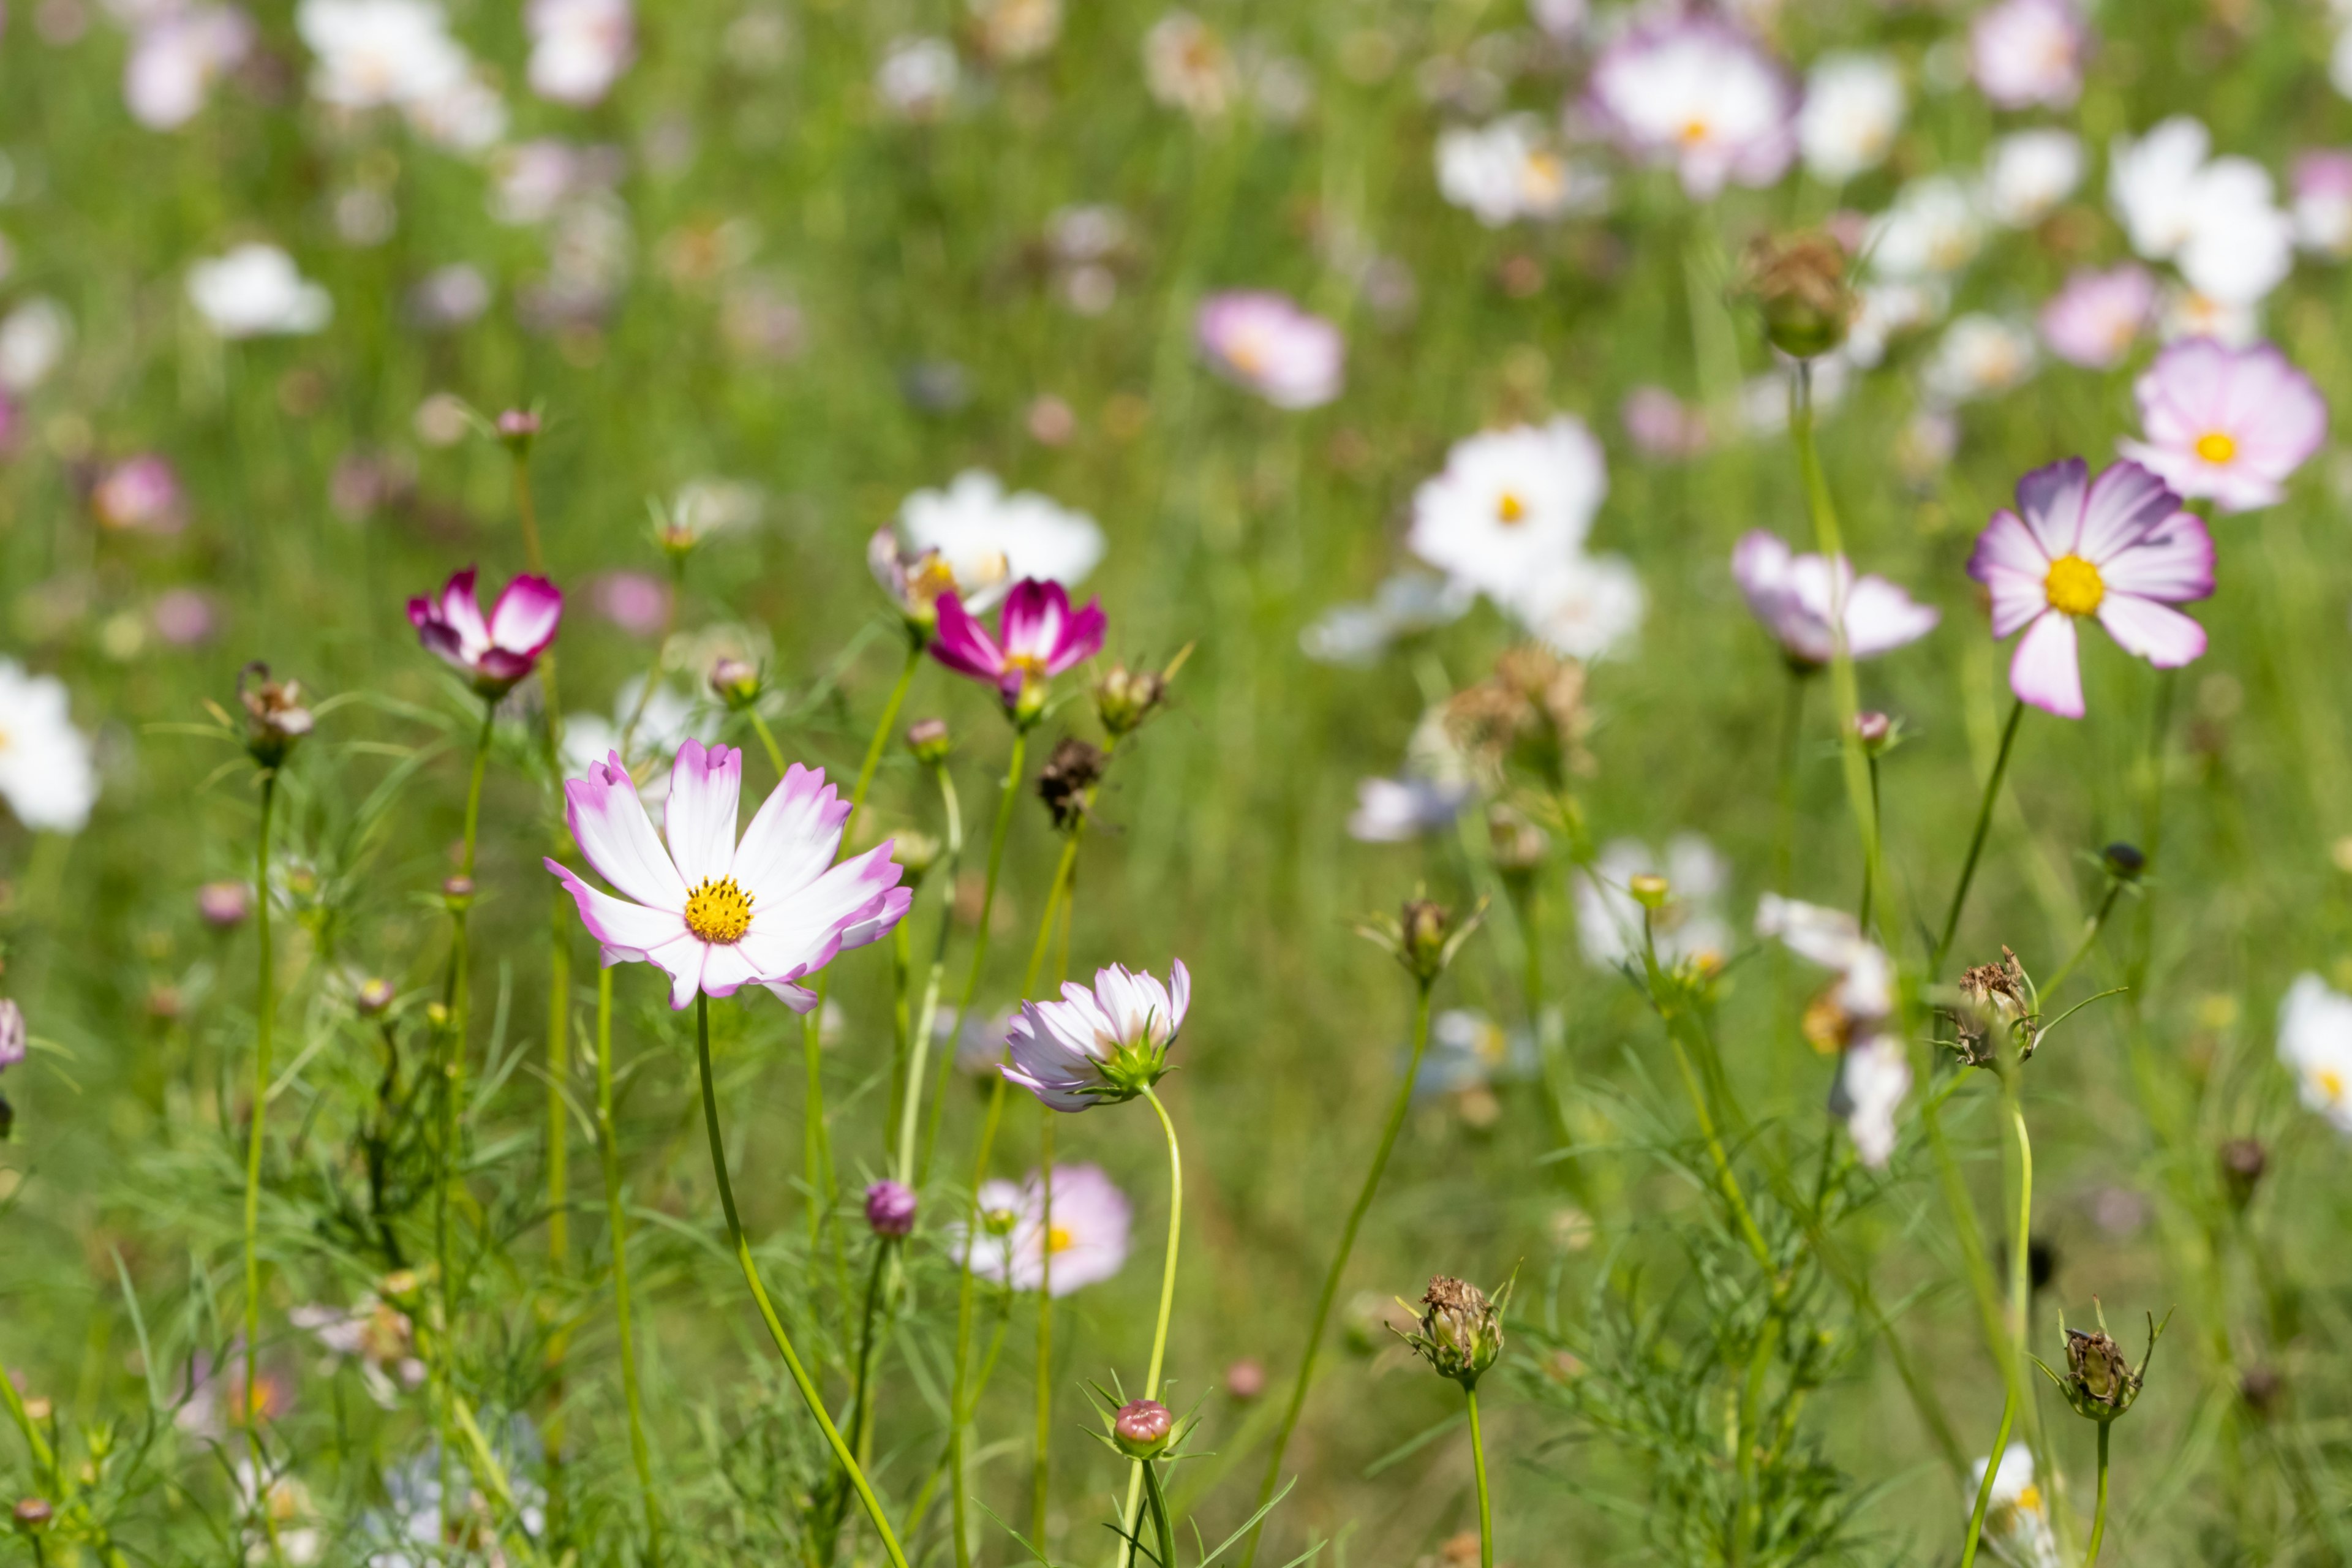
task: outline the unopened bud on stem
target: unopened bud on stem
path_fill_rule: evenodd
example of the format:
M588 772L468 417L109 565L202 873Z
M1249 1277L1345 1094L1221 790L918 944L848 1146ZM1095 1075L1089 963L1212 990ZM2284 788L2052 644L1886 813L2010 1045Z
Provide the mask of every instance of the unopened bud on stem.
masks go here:
M951 750L951 735L944 719L929 718L916 722L906 732L905 740L909 751L919 762L927 766L937 766L947 759Z
M1475 1287L1451 1276L1433 1277L1422 1300L1417 1331L1400 1334L1435 1371L1470 1390L1499 1356L1504 1344L1501 1305Z
M1130 1458L1151 1459L1167 1448L1176 1423L1170 1408L1154 1400L1138 1400L1122 1406L1116 1415L1114 1432L1118 1448Z

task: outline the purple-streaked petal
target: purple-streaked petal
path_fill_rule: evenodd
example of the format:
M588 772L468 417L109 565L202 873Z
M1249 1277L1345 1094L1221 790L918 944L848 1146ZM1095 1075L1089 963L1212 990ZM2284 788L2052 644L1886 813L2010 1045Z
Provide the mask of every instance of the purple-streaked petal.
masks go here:
M2207 648L2207 635L2201 626L2189 616L2149 598L2110 592L2099 605L2097 619L2120 647L2159 668L2180 668L2200 657Z
M934 658L952 670L983 681L995 682L1003 671L1005 660L1002 651L982 625L972 617L955 593L941 594L937 602L937 628L929 648Z
M751 924L739 943L763 978L799 979L828 963L845 946L869 942L886 932L905 912L908 901L888 897L903 878L903 868L889 858L890 845L886 844L833 868L809 885L780 900L754 903Z
M2136 463L2126 461L2110 466L2091 484L2084 504L2081 531L2074 552L2102 569L2117 554L2180 511L2179 500L2154 473Z
M446 622L438 619L428 619L416 624L421 645L450 664L472 673L474 667L472 658L457 631ZM416 607L425 604L423 600L411 600L412 619Z
M688 890L659 839L616 751L604 763L592 764L585 778L566 781L567 825L593 868L621 892L641 904L681 916Z
M2207 525L2196 514L2185 511L2175 511L2157 531L2099 566L2101 578L2109 593L2169 602L2195 601L2210 596L2214 587L2215 549Z
M2011 681L2012 691L2019 700L2060 717L2080 719L2084 711L2079 668L2077 637L2073 617L2053 610L2044 614L2031 626L2020 640L2011 662Z
M1987 588L1991 599L1991 631L1996 639L2009 637L2047 608L2046 582L2051 560L2026 523L2015 513L2005 510L1996 514L1978 539L1967 568L1969 575Z
M734 854L741 767L741 752L723 745L706 749L700 742L690 738L682 744L674 762L670 788L665 805L665 836L680 879L689 890L705 879L727 877Z
M763 986L796 1014L805 1015L814 1010L819 998L814 991L795 983L784 981L763 981Z
M2083 458L2073 458L2031 471L2019 479L2016 489L2017 509L2047 557L2053 558L2075 551L2088 485L2088 466Z
M1170 987L1172 1013L1170 1022L1171 1033L1180 1031L1189 1010L1191 986L1189 972L1181 959L1171 960Z
M477 569L470 565L452 576L442 589L437 606L437 618L450 626L470 656L489 645L489 637L477 601Z
M822 772L793 763L751 819L733 854L730 875L754 902L781 900L811 884L833 864L850 808Z
M501 593L491 612L488 628L488 639L497 647L535 658L554 639L561 619L564 595L546 578L526 574L515 577Z

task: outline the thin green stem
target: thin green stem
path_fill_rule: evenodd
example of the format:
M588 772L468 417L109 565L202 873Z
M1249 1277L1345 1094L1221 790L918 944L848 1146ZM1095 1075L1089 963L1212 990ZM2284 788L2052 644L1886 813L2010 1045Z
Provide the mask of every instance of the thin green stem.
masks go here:
M951 1497L951 1526L957 1568L971 1568L964 1439L972 1405L969 1381L975 1279L971 1253L978 1244L978 1192L986 1175L1006 1096L1005 1080L999 1075L992 1085L982 1129L966 1208L965 1251L959 1285L956 1349L950 1402L950 1464ZM1008 1258L1006 1275L1009 1289L1011 1268Z
M2025 706L2021 699L2014 702L2001 737L1993 769L1988 778L1958 884L1955 889L1929 967L1930 978L1939 972L1951 946L1987 838L1991 818L2007 770Z
M2108 1504L2109 1444L2111 1423L2102 1421L2098 1424L2096 1497L2092 1530L2083 1568L2095 1568L2102 1544Z
M1474 1385L1466 1390L1467 1413L1478 1504L1481 1568L1493 1568L1494 1553L1491 1501L1476 1392Z
M918 1129L937 1005L944 973L947 942L953 927L954 889L964 844L959 798L949 770L943 761L932 769L940 793L947 832L946 854L939 872L942 889L940 921L921 1004L910 1025L909 1064L898 1131L896 1167L897 1179L910 1187L917 1185L915 1164Z
M255 1063L243 1211L245 1291L244 1314L244 1382L234 1418L244 1430L248 1459L257 1477L263 1475L258 1403L255 1398L260 1308L260 1272L258 1247L260 1181L272 1058L275 1005L273 946L270 927L269 845L277 784L276 769L264 771L256 856L256 906L258 952Z
M894 1568L908 1568L908 1561L866 1476L835 1423L797 1353L762 1282L737 1209L719 1122L710 1054L707 994L697 994L698 1062L704 1113L714 1173L731 1244L751 1295L794 1384L859 1498Z
M440 1316L436 1342L443 1419L452 1420L457 1396L455 1381L456 1274L450 1228L450 1211L458 1158L470 994L468 915L473 896L470 885L476 864L480 808L497 706L487 700L470 771L462 838L461 872L467 889L451 899L451 946L440 1047L441 1099L435 1190L435 1237ZM448 1472L453 1445L442 1443L442 1524L446 1531L453 1504Z
M1041 1196L1039 1221L1041 1237L1038 1313L1035 1347L1034 1457L1031 1481L1031 1540L1044 1548L1051 1472L1054 1299L1052 1288L1054 1156L1055 1110L1042 1103L1039 1150Z
M642 1401L633 1330L628 1258L628 1228L622 1199L622 1181L614 1109L612 1037L614 979L610 967L599 971L596 1032L597 1126L614 1271L614 1293L623 1389L629 1425L632 1458L637 1476L648 1533L648 1563L658 1568L662 1556L662 1525L649 1447L643 1422Z
M908 654L879 721L871 736L853 791L850 811L843 825L843 842L845 847L854 842L854 832L884 749L894 728L924 653L924 642L910 636Z
M1148 1373L1140 1397L1157 1399L1161 1384L1166 1344L1171 1315L1181 1230L1182 1195L1182 1166L1176 1131L1165 1108L1152 1089L1146 1087L1141 1092L1159 1118L1168 1144L1171 1173L1171 1206L1162 1282ZM1118 1568L1127 1568L1132 1557L1132 1537L1137 1521L1144 1461L1131 1461L1126 1500L1121 1515L1123 1530L1118 1558Z
M1154 1526L1160 1568L1177 1568L1172 1518L1155 1461L1147 1460L1141 1465L1148 1502Z
M1709 1097L1684 1038L1695 1023L1678 994L1678 987L1658 963L1649 911L1644 910L1643 958L1651 998L1666 1026L1669 1043L1717 1178L1719 1187L1743 1239L1769 1279L1779 1271L1731 1165L1710 1107ZM1699 1044L1704 1051L1708 1044L1701 1038Z
M2096 912L2074 951L2053 974L2039 984L2037 988L2043 995L2053 994L2086 958L2096 942L2122 891L2123 882L2112 879Z
M853 1451L865 1451L872 1408L871 1369L877 1307L888 1261L897 1238L877 1236L874 1259L866 1284L861 1315L861 1328L853 1388L850 1443Z
M745 710L773 768L780 780L787 770L787 765L780 746L764 717L758 712L756 706L749 706Z
M990 942L990 925L1013 809L1024 780L1027 731L1017 726L991 836L982 891L971 958L948 1032L950 1042L958 1040L980 984ZM930 1148L936 1142L937 1125L943 1097L936 1098L932 1124L918 1175L927 1175ZM952 1059L952 1047L949 1061L942 1064L943 1075Z
M1265 1524L1264 1514L1274 1499L1287 1446L1302 1413L1328 1318L1360 1230L1379 1187L1411 1105L1413 1086L1429 1041L1433 982L1418 981L1410 1056L1374 1153L1347 1219L1310 1318L1304 1348L1282 1419L1276 1435L1256 1503L1260 1521L1253 1529L1241 1561L1241 1568L1252 1568Z
M2019 1400L2018 1393L2013 1384L2005 1395L2000 1424L1979 1482L1966 1534L1960 1568L1973 1568L1990 1495L2017 1410Z

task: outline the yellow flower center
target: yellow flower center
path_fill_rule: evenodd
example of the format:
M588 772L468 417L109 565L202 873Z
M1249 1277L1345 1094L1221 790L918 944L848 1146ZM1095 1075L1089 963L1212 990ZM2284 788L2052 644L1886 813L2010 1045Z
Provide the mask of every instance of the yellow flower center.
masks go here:
M2322 1068L2314 1071L2314 1079L2330 1100L2340 1100L2345 1095L2347 1086L2344 1075L2333 1068Z
M1710 133L1710 125L1703 117L1694 116L1685 121L1679 131L1680 140L1686 144L1695 144L1706 141Z
M1497 519L1506 525L1514 525L1521 521L1527 516L1528 509L1525 502L1513 491L1506 490L1501 493L1496 505Z
M752 899L730 878L707 879L690 889L683 918L689 931L705 942L725 945L734 944L745 934L751 923Z
M2021 1490L2017 1500L2017 1506L2021 1511L2039 1514L2042 1510L2042 1499L2038 1487L2030 1483Z
M2194 446L2194 451L2200 458L2210 464L2222 465L2232 461L2237 449L2237 443L2233 437L2222 431L2212 431L2200 437Z
M2072 616L2087 616L2095 611L2105 597L2105 584L2095 565L2077 554L2068 553L2052 562L2045 582L2045 595L2050 606Z
M1069 1249L1075 1245L1075 1237L1066 1227L1057 1225L1050 1227L1046 1237L1045 1250L1050 1255L1057 1255Z

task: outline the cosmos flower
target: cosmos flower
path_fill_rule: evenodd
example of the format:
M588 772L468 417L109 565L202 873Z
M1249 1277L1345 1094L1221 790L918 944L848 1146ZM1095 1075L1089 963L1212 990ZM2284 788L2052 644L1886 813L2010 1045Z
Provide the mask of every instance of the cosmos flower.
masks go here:
M211 83L246 59L257 37L254 24L245 12L230 5L195 5L166 9L138 20L124 64L123 96L132 117L148 129L166 132L185 125L203 109Z
M1506 599L1544 571L1580 552L1608 487L1606 462L1599 443L1579 420L1562 415L1541 427L1523 426L1472 436L1453 445L1443 470L1416 489L1407 545L1421 560L1499 600Z
M1195 338L1202 356L1216 374L1281 408L1301 410L1323 406L1339 397L1344 380L1345 343L1337 326L1304 310L1285 295L1265 290L1228 290L1204 298L1195 316Z
M332 318L332 302L323 286L303 279L290 256L275 246L257 242L241 245L222 257L196 261L189 268L186 283L187 296L205 322L223 338L240 339L270 335L302 335L318 331Z
M1949 303L1949 287L1942 278L1931 277L1911 281L1865 280L1856 288L1857 308L1848 325L1845 342L1837 356L1818 361L1814 367L1816 405L1829 406L1842 384L1830 380L1848 365L1867 369L1882 362L1892 341L1922 329L1945 314ZM1770 412L1774 429L1785 427L1787 403L1785 385L1777 377L1769 384Z
M1183 110L1198 120L1213 119L1225 113L1238 99L1241 87L1239 73L1221 37L1194 14L1180 9L1168 12L1147 32L1142 48L1147 86L1154 100Z
M0 998L0 1070L21 1065L27 1058L29 1037L27 1023L19 1005L8 998Z
M1499 1082L1533 1079L1540 1070L1540 1058L1533 1034L1525 1028L1508 1029L1482 1012L1459 1007L1438 1012L1431 1022L1428 1045L1411 1092L1416 1105L1444 1095L1471 1093Z
M2135 263L2126 262L2105 271L2078 268L2040 312L2039 324L2042 339L2059 358L2084 368L2105 370L2119 363L2154 319L2159 299L2155 275Z
M32 391L45 382L63 360L73 338L73 321L61 304L48 296L35 296L12 308L0 321L0 389L20 395Z
M1020 1290L1034 1290L1050 1277L1050 1292L1055 1299L1115 1277L1126 1260L1132 1214L1128 1200L1098 1165L1056 1163L1052 1169L1049 1225L1045 1186L1039 1172L1019 1184L1000 1180L984 1183L976 1197L982 1226L969 1239L950 1226L950 1252L961 1252L973 1275Z
M1726 20L1703 13L1637 22L1607 45L1591 68L1585 103L1594 121L1633 158L1676 168L1686 193L1696 199L1709 199L1727 183L1760 187L1777 184L1795 156L1796 90L1782 69L1745 30Z
M590 866L623 896L598 891L554 859L543 862L574 897L583 921L602 946L604 963L646 962L669 974L672 1008L682 1009L698 994L725 998L747 984L763 986L801 1014L815 1006L816 994L802 983L844 951L878 940L904 916L911 899L887 842L835 865L842 829L850 809L819 771L793 764L736 840L742 752L688 740L677 751L665 808L664 847L617 753L565 784L568 825Z
M1856 577L1849 562L1840 556L1833 577L1829 560L1817 553L1796 554L1780 538L1762 529L1744 534L1733 553L1732 573L1753 614L1800 668L1818 668L1831 662L1833 653L1833 601L1843 590L1846 652L1854 660L1874 658L1918 639L1938 624L1939 611L1916 603L1897 585L1874 574Z
M1356 668L1368 668L1397 643L1458 620L1475 604L1475 590L1455 580L1410 569L1392 574L1379 585L1370 603L1334 605L1300 633L1300 650L1318 662Z
M465 49L448 34L446 14L437 0L300 0L295 14L296 29L319 59L311 90L323 101L340 108L359 110L426 102L461 89L471 67Z
M1059 1002L1024 1002L1007 1033L1011 1061L1003 1070L1006 1080L1025 1089L1052 1109L1071 1113L1134 1098L1165 1074L1167 1055L1184 1022L1190 1001L1189 972L1177 959L1166 986L1150 974L1114 964L1097 971L1093 988L1066 982Z
M1360 842L1381 843L1407 842L1448 828L1475 791L1468 781L1438 779L1409 774L1397 778L1369 777L1358 781L1358 804L1346 826L1350 837Z
M32 676L6 658L0 658L0 796L23 826L37 831L79 832L86 823L99 791L91 744L71 723L68 693L64 683L53 676Z
M1849 1018L1863 1021L1884 1020L1895 1010L1895 968L1886 952L1866 936L1856 919L1845 912L1768 893L1759 901L1755 925L1759 935L1780 940L1792 952L1832 972L1836 977L1829 995Z
M1900 70L1889 57L1874 53L1834 52L1822 56L1808 72L1802 105L1797 117L1796 136L1805 166L1814 177L1832 185L1879 166L1891 152L1906 111L1906 94Z
M436 598L415 597L408 601L407 614L424 647L467 675L476 690L487 698L499 697L530 674L558 632L563 603L562 593L544 578L528 574L516 576L499 595L486 622L478 602L475 568L468 566L450 579Z
M1969 66L1978 87L1997 108L2015 110L2037 106L2061 110L2072 107L2081 93L2084 59L2089 43L2089 32L2073 0L2002 0L1978 14L1969 29Z
M2146 440L2120 439L2118 451L2145 466L2182 496L2212 498L2226 511L2236 512L2273 505L2284 498L2284 482L2324 444L2328 422L2328 405L2310 378L2268 342L2235 349L2209 339L2191 339L2168 345L2134 384Z
M1022 722L1033 721L1043 708L1050 680L1101 651L1108 622L1097 600L1074 612L1063 585L1026 578L1013 586L1000 614L997 635L992 636L951 592L939 596L937 635L929 647L933 657L949 668L997 686L1007 711Z
M1637 875L1664 875L1671 889L1668 902L1649 915L1659 963L1670 968L1689 962L1712 966L1731 952L1732 934L1718 908L1729 877L1729 865L1704 837L1685 831L1668 840L1663 856L1640 839L1620 838L1604 845L1589 877L1575 886L1578 934L1586 960L1597 968L1614 969L1641 959L1643 910L1628 888Z
M184 498L175 469L167 458L147 452L123 460L110 468L92 489L90 501L92 512L102 526L121 531L167 533L178 532L185 523Z
M1976 257L1984 240L1984 222L1974 195L1958 179L1939 174L1912 181L1901 188L1890 208L1873 224L1863 247L1873 273L1879 278L1904 280L1944 278L1959 270Z
M2110 149L2108 184L2109 201L2122 219L2136 252L2147 260L2171 260L2197 292L2241 305L2256 303L2284 279L2292 267L2294 222L2277 205L2269 171L2244 156L2210 157L2210 134L2200 121L2180 114L2163 121L2139 139L2117 136Z
M1521 627L1557 656L1591 662L1619 650L1639 630L1646 610L1646 595L1639 576L1630 563L1619 555L1589 555L1578 552L1541 567L1498 596L1497 603Z
M2133 461L2115 464L2093 479L2084 460L2073 458L2030 472L2017 483L2017 510L1999 511L1977 541L1968 571L1990 594L1992 635L2000 639L2024 629L2012 658L2010 685L2019 700L2062 717L2081 718L2084 710L2079 669L2076 622L2094 616L2125 650L2164 668L2182 667L2204 653L2207 637L2196 621L2168 605L2204 598L2212 592L2214 551L2205 526L2155 475Z
M2060 1568L2061 1561L2042 1491L2038 1486L2032 1449L2025 1443L2012 1443L2004 1450L1994 1476L1982 1528L1982 1539L2002 1560L2021 1568ZM1964 1498L1971 1511L1990 1460L1976 1460Z
M891 43L875 74L875 94L896 118L912 122L930 122L943 118L951 103L961 75L953 46L945 37L900 37Z
M868 552L877 578L892 592L879 558L887 544L893 558L892 576L906 584L907 595L892 593L903 608L928 611L940 592L951 588L968 611L981 614L999 602L1015 581L1034 579L1076 589L1099 563L1105 552L1104 532L1093 518L1034 491L1008 492L1000 479L982 469L967 469L940 489L918 489L904 499L887 541L878 532ZM925 555L933 555L942 573L923 568Z
M2295 1079L2305 1106L2324 1115L2340 1131L2352 1136L2352 999L2328 986L2317 974L2306 973L2296 977L2281 1004L2277 1056Z
M2292 212L2297 242L2306 249L2336 260L2352 257L2352 151L2321 150L2303 153L2296 157L2291 172Z
M1483 127L1449 127L1440 133L1435 150L1439 192L1448 203L1470 211L1486 227L1499 228L1517 219L1545 220L1595 208L1607 199L1608 180L1571 162L1556 147L1537 115L1511 114Z
M1653 383L1633 386L1621 405L1620 417L1627 437L1643 456L1662 460L1684 459L1702 455L1712 443L1712 434L1703 407L1685 405L1671 390Z
M631 0L530 0L523 19L532 45L525 72L531 89L541 98L578 108L601 102L635 58L635 33Z
M1980 197L1983 209L1994 221L2012 228L2026 228L2039 223L2072 195L2082 181L2085 157L2080 139L2068 132L2053 128L2034 128L2008 134L1997 140L1988 154Z
M1922 384L1930 397L1949 405L2011 391L2029 377L2036 366L2037 346L2033 332L2022 324L1984 312L1970 312L1954 320L1922 370Z
M1760 900L1755 926L1759 936L1778 938L1792 952L1832 971L1836 978L1806 1009L1804 1035L1819 1049L1839 1053L1839 1066L1829 1094L1829 1112L1845 1124L1858 1156L1871 1169L1885 1169L1896 1144L1895 1114L1913 1082L1904 1040L1889 1023L1895 1007L1895 967L1886 952L1864 934L1855 918L1843 912L1769 894Z

